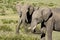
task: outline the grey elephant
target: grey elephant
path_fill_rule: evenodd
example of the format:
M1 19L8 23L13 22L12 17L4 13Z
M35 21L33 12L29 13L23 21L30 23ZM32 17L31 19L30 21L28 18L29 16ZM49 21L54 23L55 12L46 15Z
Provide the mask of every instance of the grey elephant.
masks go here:
M29 4L28 4L21 5L23 4L17 4L16 7L18 13L20 18L19 17L18 25L16 29L16 33L19 33L19 31L21 24L25 25L27 22L27 24L31 24L32 16L33 12L39 8L37 7L35 7Z
M35 31L36 25L40 23L41 23L41 40L52 40L52 32L53 30L58 31L60 31L60 8L51 8L45 7L47 8L39 8L38 10L34 11L33 16L32 14L32 19L31 26L27 29L31 29L34 33ZM44 38L47 37L46 39Z

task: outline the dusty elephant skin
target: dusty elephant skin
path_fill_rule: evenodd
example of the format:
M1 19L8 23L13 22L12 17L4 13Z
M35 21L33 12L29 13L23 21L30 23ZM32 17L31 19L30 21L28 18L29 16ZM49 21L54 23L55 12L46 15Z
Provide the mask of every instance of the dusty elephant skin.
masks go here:
M16 7L18 13L20 18L19 19L18 24L16 29L16 33L19 33L19 31L21 24L25 25L25 23L30 24L32 19L32 15L34 11L34 7L31 5L27 4L21 5L23 4L17 4Z
M41 40L52 40L52 32L53 30L58 31L60 31L60 8L52 8L52 9L45 7L47 8L39 8L38 10L34 11L33 16L32 14L32 19L31 26L27 29L30 29L34 32L33 30L35 30L37 24L41 23ZM47 39L44 38L47 37Z

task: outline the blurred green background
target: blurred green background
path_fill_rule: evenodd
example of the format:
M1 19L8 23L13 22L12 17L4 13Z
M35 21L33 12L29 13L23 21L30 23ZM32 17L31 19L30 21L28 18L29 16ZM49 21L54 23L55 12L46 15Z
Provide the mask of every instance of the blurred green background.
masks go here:
M36 34L28 33L25 32L24 28L21 29L21 33L19 35L15 34L16 28L18 22L19 16L16 10L15 5L18 3L23 3L21 4L29 3L35 6L43 7L47 6L53 8L60 7L60 0L0 0L0 40L40 40L40 34ZM60 40L60 32L55 32L54 30L53 35L53 40Z

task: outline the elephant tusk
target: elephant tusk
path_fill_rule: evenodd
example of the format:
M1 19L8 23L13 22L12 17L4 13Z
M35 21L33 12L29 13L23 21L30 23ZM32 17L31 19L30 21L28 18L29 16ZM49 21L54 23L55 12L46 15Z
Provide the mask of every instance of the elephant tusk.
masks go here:
M33 30L37 27L35 26L31 29Z
M29 27L28 30L31 30L31 27Z

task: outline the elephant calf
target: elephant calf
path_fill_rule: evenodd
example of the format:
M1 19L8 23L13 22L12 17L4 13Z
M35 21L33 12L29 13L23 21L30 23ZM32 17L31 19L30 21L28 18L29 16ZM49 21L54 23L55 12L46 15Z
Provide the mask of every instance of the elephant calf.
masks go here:
M27 28L30 29L33 31L36 27L37 24L41 23L41 40L45 40L46 35L47 36L47 40L52 40L52 32L53 30L58 31L60 31L60 8L51 8L53 9L49 8L45 7L47 8L39 8L38 10L34 11L33 16L32 14L32 18L31 27Z
M29 4L23 4L25 5L19 4L17 4L16 7L16 9L18 13L20 18L19 17L18 25L16 29L16 33L19 33L19 31L21 24L24 24L24 26L27 22L27 24L31 24L32 16L33 12L38 9L39 9L39 7L35 7Z
M23 24L25 25L26 23L29 24L30 24L32 19L32 15L34 11L34 7L31 5L27 4L21 5L23 4L17 4L16 7L18 13L20 18L19 17L18 25L16 29L16 33L19 33L19 29L22 23Z

